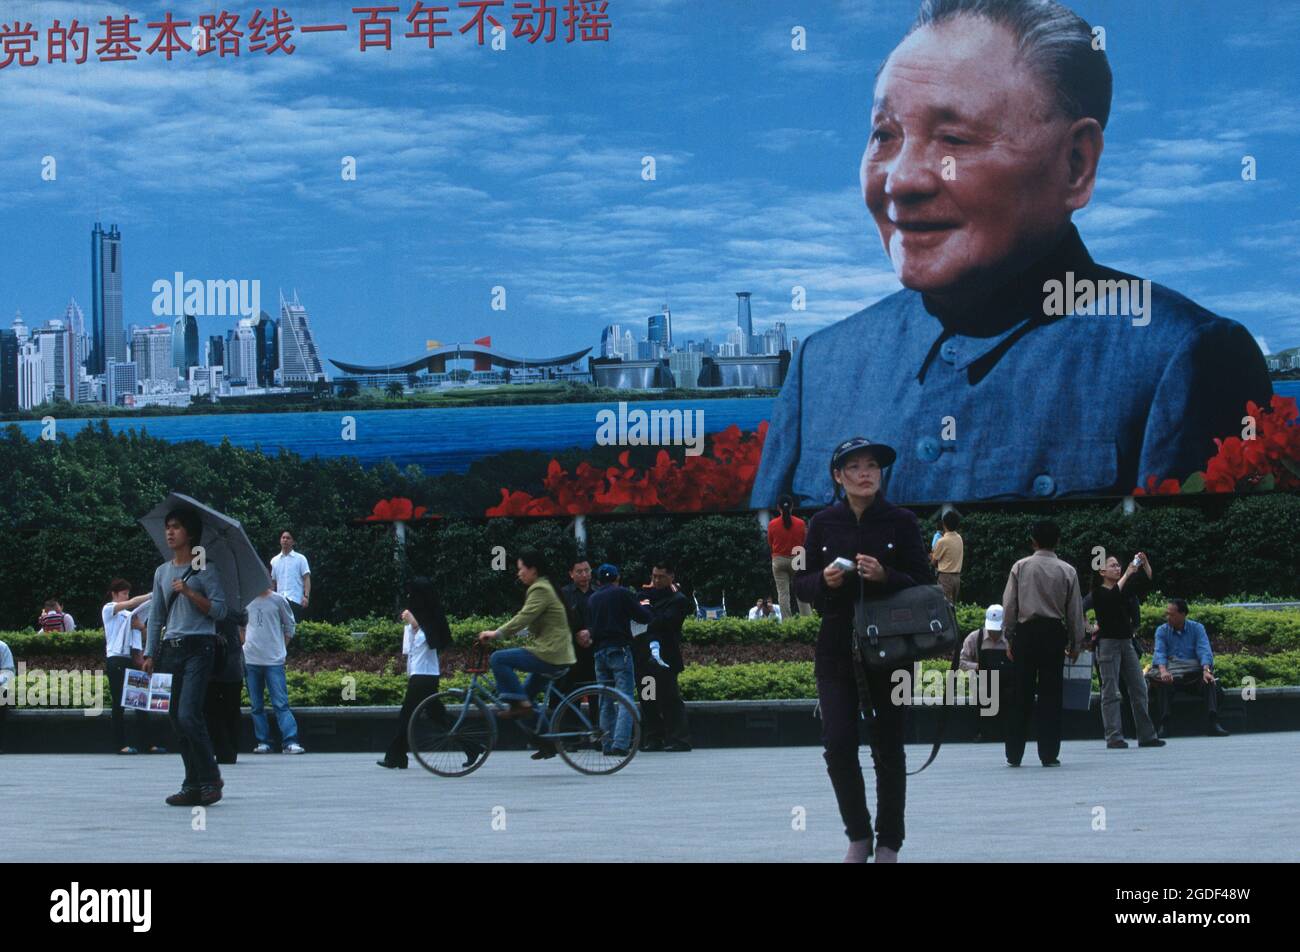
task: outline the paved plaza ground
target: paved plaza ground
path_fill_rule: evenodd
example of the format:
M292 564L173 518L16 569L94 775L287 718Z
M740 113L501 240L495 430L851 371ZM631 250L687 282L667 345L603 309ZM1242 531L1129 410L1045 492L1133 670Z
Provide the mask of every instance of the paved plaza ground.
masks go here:
M818 748L701 749L689 754L640 754L621 772L609 777L581 776L558 759L534 763L525 752L495 752L478 772L459 780L436 777L414 763L408 771L383 771L372 754L247 755L225 769L226 798L206 812L206 829L194 831L191 810L165 806L161 800L180 786L179 756L11 755L0 756L0 803L4 804L6 859L11 862L176 861L755 861L800 862L839 861L846 843ZM1230 737L1172 739L1166 748L1108 751L1100 741L1065 742L1059 769L1039 767L1031 744L1021 769L1006 768L998 744L955 744L944 748L935 764L909 781L905 861L1295 861L1300 859L1300 814L1293 799L1300 786L1300 733L1271 733ZM929 749L909 745L909 763L919 766Z

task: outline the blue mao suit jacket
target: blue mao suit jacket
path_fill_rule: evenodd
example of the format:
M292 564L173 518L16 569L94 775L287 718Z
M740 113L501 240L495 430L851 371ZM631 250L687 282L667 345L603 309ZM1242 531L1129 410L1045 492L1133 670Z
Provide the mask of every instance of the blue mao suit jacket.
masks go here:
M1213 438L1240 435L1248 399L1266 405L1273 391L1264 358L1251 334L1242 325L1215 315L1166 287L1150 284L1149 323L1138 327L1129 316L1044 315L1041 270L1032 276L1037 292L1008 298L1020 302L993 337L952 334L928 309L921 293L904 289L808 337L793 358L769 427L750 505L770 508L787 491L803 506L831 500L830 455L837 443L857 434L895 447L899 457L885 477L884 491L898 504L1128 494L1150 476L1181 479L1203 468L1216 451ZM1094 264L1073 227L1056 264L1095 279L1134 279Z

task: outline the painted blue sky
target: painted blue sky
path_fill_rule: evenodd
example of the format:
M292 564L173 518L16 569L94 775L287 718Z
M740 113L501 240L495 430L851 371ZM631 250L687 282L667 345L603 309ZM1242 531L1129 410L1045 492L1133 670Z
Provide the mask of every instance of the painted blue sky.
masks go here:
M898 288L857 190L857 167L867 133L872 76L915 12L913 0L610 0L611 42L479 48L468 35L440 41L436 51L396 37L393 51L358 51L353 3L286 3L297 22L349 22L350 33L298 36L295 54L104 63L0 69L0 209L9 239L0 262L0 324L20 308L30 324L58 315L72 296L89 312L89 231L97 218L123 231L127 323L151 323L152 282L181 270L187 277L260 279L268 312L278 288L299 290L325 357L377 363L420 354L429 337L448 342L489 335L502 350L539 356L595 344L604 324L633 322L642 337L646 315L670 304L676 338L724 337L735 316L735 290L753 291L756 330L780 319L800 338ZM1300 7L1185 0L1081 0L1072 7L1106 31L1117 94L1096 196L1077 224L1098 261L1159 281L1248 326L1270 351L1300 344L1300 196L1294 167L1300 148ZM215 7L59 2L4 2L5 22L98 21L107 13L195 18ZM1241 181L1241 158L1248 153L1258 161L1258 182ZM808 52L789 49L794 25L808 29ZM232 320L202 318L201 334L224 333ZM807 311L790 310L793 285L808 289ZM55 183L39 178L45 154L59 161ZM341 158L356 156L358 179L341 180ZM490 309L494 285L507 288L508 310ZM642 181L641 160L657 159L657 181ZM259 4L229 5L247 18Z

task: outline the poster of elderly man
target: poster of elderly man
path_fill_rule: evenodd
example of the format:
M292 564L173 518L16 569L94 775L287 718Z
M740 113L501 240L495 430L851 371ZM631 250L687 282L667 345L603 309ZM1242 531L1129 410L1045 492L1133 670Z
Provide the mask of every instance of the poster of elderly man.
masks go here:
M751 502L766 507L787 491L804 503L824 502L830 490L824 460L844 434L859 431L900 449L887 485L891 498L909 502L1120 495L1204 472L1220 438L1253 436L1250 406L1268 408L1273 391L1265 358L1249 330L1163 285L1096 262L1072 219L1097 201L1108 122L1117 102L1134 101L1138 92L1116 82L1107 56L1105 26L1093 26L1062 4L1040 0L924 0L913 23L879 68L871 104L870 130L860 168L861 194L887 257L903 289L810 336L794 357L769 429ZM1155 155L1142 173L1157 178L1162 160L1174 185L1192 167L1172 164L1159 117L1152 116L1146 135ZM1252 159L1213 172L1250 186ZM1136 226L1143 214L1120 206L1093 215L1126 217ZM1206 142L1199 150L1222 158L1223 143Z

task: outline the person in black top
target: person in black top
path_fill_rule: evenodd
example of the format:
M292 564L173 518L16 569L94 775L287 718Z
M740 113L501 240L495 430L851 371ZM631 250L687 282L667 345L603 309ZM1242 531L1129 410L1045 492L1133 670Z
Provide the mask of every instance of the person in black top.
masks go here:
M596 683L594 664L594 655L588 618L588 601L593 591L591 565L587 559L581 558L573 562L569 571L571 582L560 590L560 596L565 606L573 639L576 662L557 683L557 689L566 694L578 686Z
M635 703L637 696L632 648L633 638L631 627L633 621L648 625L653 619L653 615L630 590L619 585L620 573L617 566L607 563L597 569L597 581L600 587L588 600L590 630L593 646L597 679L600 684L615 688ZM600 723L608 743L602 745L606 755L622 757L628 754L634 734L634 719L631 711L607 698L602 698Z
M640 588L641 604L648 607L654 616L644 636L635 641L634 658L638 685L642 686L641 699L644 733L641 751L685 752L691 750L685 705L678 688L678 676L684 667L681 649L682 625L692 611L691 603L675 584L675 568L669 560L660 559L652 563L651 585ZM646 692L647 678L651 679L653 691Z
M858 754L860 701L851 646L856 599L878 599L914 585L934 583L917 518L909 511L890 504L881 493L884 471L897 458L893 448L858 437L840 443L833 453L830 466L837 502L813 516L805 541L807 568L796 576L797 598L814 604L822 618L815 651L815 676L823 728L824 757L850 844L845 862L866 862L872 853L872 826ZM906 778L903 708L890 702L893 671L866 669L866 679L875 715L871 722L870 739L877 785L876 862L895 862L903 841ZM847 573L833 563L841 556L854 564L854 570Z
M1137 650L1133 643L1133 615L1151 578L1152 569L1145 553L1138 553L1125 569L1115 556L1110 556L1094 576L1091 593L1083 600L1083 610L1096 611L1097 625L1096 649L1102 687L1101 710L1108 748L1121 749L1129 746L1123 737L1120 689L1121 678L1127 689L1140 747L1162 747L1166 743L1158 738L1148 710L1148 696Z

